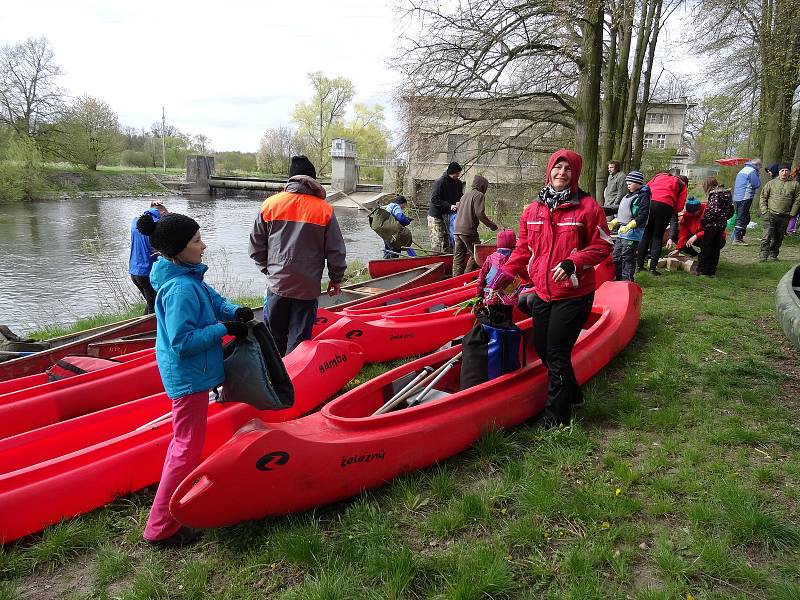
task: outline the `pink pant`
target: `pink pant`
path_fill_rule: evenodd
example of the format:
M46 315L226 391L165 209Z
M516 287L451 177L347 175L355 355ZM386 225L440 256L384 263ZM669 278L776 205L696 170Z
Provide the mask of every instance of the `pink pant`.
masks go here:
M144 533L145 539L152 541L165 539L173 535L180 529L181 525L169 512L169 503L172 495L179 485L199 464L205 438L208 407L208 390L172 400L173 437L167 451L160 481Z

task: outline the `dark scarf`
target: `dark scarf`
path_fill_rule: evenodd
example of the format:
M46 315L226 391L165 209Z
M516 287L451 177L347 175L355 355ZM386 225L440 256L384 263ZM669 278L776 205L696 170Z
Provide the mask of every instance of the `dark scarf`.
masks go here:
M538 193L538 199L542 202L546 204L551 211L557 206L569 200L571 193L571 189L568 187L559 192L555 191L549 183Z

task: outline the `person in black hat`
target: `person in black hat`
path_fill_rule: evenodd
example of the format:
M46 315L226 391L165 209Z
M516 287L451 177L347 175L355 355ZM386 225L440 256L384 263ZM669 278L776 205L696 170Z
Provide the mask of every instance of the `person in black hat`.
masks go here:
M149 276L152 267L158 256L157 252L153 251L148 237L140 232L137 228L137 224L141 215L137 215L132 221L130 226L131 238L131 245L129 259L129 274L132 281L142 295L145 300L145 315L154 313L155 298L156 294L150 282ZM161 201L153 201L145 212L150 215L155 222L168 213L167 209Z
M457 211L457 203L463 194L464 184L460 179L462 174L462 168L460 164L454 161L449 164L444 174L433 182L427 221L430 234L431 249L435 252L452 252L449 234L449 227L450 213Z
M776 177L767 182L761 193L759 209L763 218L764 232L761 242L759 260L763 262L769 260L777 261L780 248L782 244L790 219L797 216L800 209L800 183L791 179L790 174L791 165L787 163L778 164L778 173Z
M146 213L136 221L138 231L149 237L150 243L161 255L153 266L149 277L156 292L155 311L157 324L156 335L156 361L167 396L172 400L173 437L167 452L159 485L144 532L145 542L158 549L188 545L199 540L199 532L182 526L169 512L169 502L178 485L198 466L205 437L209 390L223 383L224 375L221 339L228 334L242 339L248 332L247 322L254 318L253 310L230 302L202 280L208 268L201 261L206 246L202 240L198 223L188 216L171 212L156 221L151 214Z
M283 191L268 198L263 202L250 236L249 255L267 278L264 302L264 319L269 326L281 355L291 352L300 342L311 339L321 288L322 275L326 264L329 278L328 294L334 296L340 294L340 285L346 269L346 247L333 208L326 200L326 190L317 182L315 167L305 155L291 157L288 181Z

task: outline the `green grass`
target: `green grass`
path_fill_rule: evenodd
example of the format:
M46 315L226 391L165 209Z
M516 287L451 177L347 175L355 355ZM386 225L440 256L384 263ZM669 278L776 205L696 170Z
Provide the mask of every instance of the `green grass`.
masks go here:
M510 431L489 431L467 452L344 502L295 515L208 532L204 542L190 549L156 554L139 543L153 490L137 494L94 513L58 525L0 550L0 600L31 596L33 590L58 584L77 570L88 575L53 598L382 599L594 599L795 600L800 595L800 352L787 346L774 318L774 289L778 279L800 254L800 239L787 238L780 263L755 264L756 247L725 249L718 277L712 280L674 272L657 279L641 275L644 296L640 329L630 346L584 388L586 400L572 427L544 431L525 424ZM369 365L348 387L367 381L392 365Z

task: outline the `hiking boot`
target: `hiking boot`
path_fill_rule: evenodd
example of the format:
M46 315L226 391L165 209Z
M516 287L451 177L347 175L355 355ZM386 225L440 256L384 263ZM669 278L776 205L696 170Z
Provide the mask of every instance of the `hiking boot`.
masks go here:
M161 540L144 540L148 545L155 549L162 550L172 548L180 548L189 546L198 542L202 537L202 531L183 526L176 533L169 537Z
M771 261L777 261L779 260L778 256L770 256L769 259Z
M742 240L733 240L732 243L732 245L743 246L747 246L750 244Z

